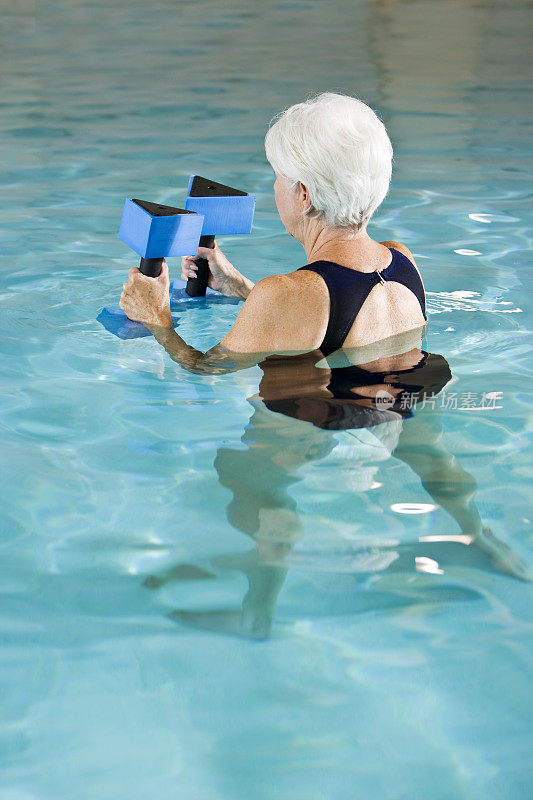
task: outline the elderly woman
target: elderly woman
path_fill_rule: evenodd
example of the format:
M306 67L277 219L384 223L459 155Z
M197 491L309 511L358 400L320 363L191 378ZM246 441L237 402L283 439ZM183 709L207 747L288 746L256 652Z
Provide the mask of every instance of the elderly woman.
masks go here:
M367 224L387 193L391 177L392 147L383 123L367 105L355 98L334 93L325 93L284 110L267 132L265 143L267 158L275 173L274 193L277 209L287 232L303 245L308 264L287 274L267 276L254 285L229 262L215 243L214 249L199 248L197 255L182 259L182 279L196 276L195 257L207 258L210 270L209 286L225 295L245 299L233 327L220 343L204 354L187 345L173 329L169 301L169 278L166 263L158 279L149 278L132 268L119 303L130 318L144 323L177 363L193 372L224 372L248 366L269 354L321 350L325 354L342 347L351 348L376 342L425 325L425 296L421 279L409 248L395 241L375 242L367 233Z

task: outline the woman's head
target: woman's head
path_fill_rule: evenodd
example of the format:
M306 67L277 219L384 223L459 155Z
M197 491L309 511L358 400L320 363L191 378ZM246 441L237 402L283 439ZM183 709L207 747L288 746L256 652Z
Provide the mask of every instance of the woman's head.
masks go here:
M370 107L354 97L327 92L292 106L277 116L267 132L265 140L266 156L275 172L287 181L293 191L300 183L307 187L310 205L305 214L317 218L328 227L357 229L364 227L377 207L381 204L388 191L392 168L392 147L384 125Z

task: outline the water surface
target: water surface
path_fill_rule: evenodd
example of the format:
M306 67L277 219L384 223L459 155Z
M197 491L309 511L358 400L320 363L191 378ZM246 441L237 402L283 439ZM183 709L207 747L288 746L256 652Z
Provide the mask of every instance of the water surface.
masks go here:
M347 799L515 800L529 797L531 589L524 577L531 562L530 351L531 309L530 110L527 2L279 2L82 2L28 3L2 3L0 152L2 165L1 292L2 561L2 761L0 795L8 800L177 798L187 800ZM220 239L222 250L251 280L304 265L305 254L278 221L262 140L271 116L308 93L330 89L356 94L380 112L396 149L392 190L372 223L373 238L401 240L414 252L428 291L429 329L419 349L442 358L453 376L441 387L434 404L369 425L327 428L321 370L343 369L346 363L300 362L304 371L287 396L296 362L266 372L259 366L212 378L183 372L151 339L118 340L95 322L100 308L116 303L133 254L115 237L125 196L181 206L191 171L257 194L253 235ZM187 342L205 350L224 337L239 307L212 303L178 312L178 330Z

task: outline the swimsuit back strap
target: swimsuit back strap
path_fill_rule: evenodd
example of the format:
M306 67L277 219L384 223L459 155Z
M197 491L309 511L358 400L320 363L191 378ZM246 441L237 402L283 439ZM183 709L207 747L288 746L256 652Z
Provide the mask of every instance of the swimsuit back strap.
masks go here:
M315 272L322 277L327 286L330 300L330 310L328 324L321 348L337 348L341 347L359 312L373 287L381 281L377 273L359 273L332 262L318 261L299 269Z
M390 247L392 261L386 268L378 272L363 273L329 261L317 261L298 269L312 271L320 275L327 285L330 301L330 311L326 333L320 349L332 351L341 347L363 305L371 291L378 282L385 283L390 280L400 283L410 290L418 299L424 318L427 319L424 287L418 271L412 262L401 252Z
M417 297L425 320L427 320L425 294L422 281L417 269L407 256L397 250L390 248L393 255L393 259L391 263L382 273L386 280L392 280L402 284L407 288Z

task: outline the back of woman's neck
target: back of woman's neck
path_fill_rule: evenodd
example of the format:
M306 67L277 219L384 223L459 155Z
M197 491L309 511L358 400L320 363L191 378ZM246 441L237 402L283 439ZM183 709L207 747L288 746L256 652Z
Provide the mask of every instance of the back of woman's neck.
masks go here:
M386 248L370 238L366 232L361 235L350 239L342 238L333 238L323 242L318 241L305 250L309 264L321 260L333 262L340 265L357 269L370 270L384 267L384 261L390 260L390 253L386 253Z

